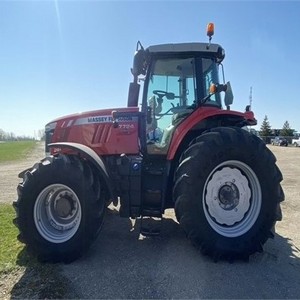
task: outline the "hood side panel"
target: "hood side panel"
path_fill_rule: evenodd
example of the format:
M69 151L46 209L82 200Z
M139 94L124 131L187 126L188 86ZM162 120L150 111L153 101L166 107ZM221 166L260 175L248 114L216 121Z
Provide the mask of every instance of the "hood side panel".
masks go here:
M139 154L138 131L138 118L136 117L120 118L117 123L119 125L115 128L113 125L113 121L111 113L114 110L110 110L103 110L68 116L64 118L56 119L57 124L51 140L52 143L59 142L76 142L87 146L91 148L99 155L113 155L125 153L128 154ZM113 109L121 112L138 112L138 108L124 108L122 109Z

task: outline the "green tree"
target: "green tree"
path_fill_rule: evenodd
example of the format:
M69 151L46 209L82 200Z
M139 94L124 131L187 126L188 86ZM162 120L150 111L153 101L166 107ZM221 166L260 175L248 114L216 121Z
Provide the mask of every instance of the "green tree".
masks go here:
M294 130L290 128L289 122L287 121L286 120L281 131L280 132L281 135L286 137L290 137L293 136Z
M272 136L272 132L270 123L269 123L267 115L266 114L260 128L260 136L264 138L264 137L266 138Z

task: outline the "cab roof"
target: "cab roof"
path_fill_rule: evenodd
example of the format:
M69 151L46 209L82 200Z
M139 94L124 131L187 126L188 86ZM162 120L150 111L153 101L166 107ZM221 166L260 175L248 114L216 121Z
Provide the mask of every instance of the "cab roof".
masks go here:
M171 53L190 52L196 52L205 53L209 54L209 53L218 55L223 54L224 56L224 49L218 44L198 43L195 42L191 43L186 43L166 44L162 44L150 46L145 50L147 50L151 53Z

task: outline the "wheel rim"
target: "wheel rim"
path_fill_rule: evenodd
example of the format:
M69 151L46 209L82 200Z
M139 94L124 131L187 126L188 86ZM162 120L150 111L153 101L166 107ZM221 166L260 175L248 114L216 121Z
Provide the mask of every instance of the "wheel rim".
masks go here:
M253 226L257 219L261 208L262 197L260 183L254 171L247 165L239 161L227 161L218 165L209 175L204 187L203 194L203 207L206 218L211 227L218 233L227 237L236 237L244 234Z
M54 184L46 187L37 197L34 207L34 221L37 229L41 236L48 241L54 243L62 243L67 241L72 238L79 228L82 214L80 202L75 192L70 188L61 184Z

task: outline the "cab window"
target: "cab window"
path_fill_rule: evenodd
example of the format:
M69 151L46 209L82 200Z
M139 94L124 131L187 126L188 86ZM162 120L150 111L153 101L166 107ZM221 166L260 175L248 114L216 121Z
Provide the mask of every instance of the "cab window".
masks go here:
M158 148L157 153L166 153L174 129L176 116L187 114L192 111L188 107L193 104L196 99L195 63L193 58L185 58L177 59L165 59L157 60L152 66L152 72L148 79L147 97L147 106L151 109L152 115L152 123L147 125L147 137L149 148Z
M204 93L204 97L208 95L211 84L219 84L218 66L214 61L213 59L202 59L202 65L203 79ZM207 104L220 106L221 104L220 94L219 93L211 96L209 100L208 99Z

